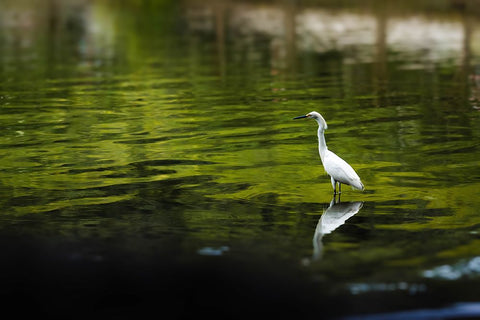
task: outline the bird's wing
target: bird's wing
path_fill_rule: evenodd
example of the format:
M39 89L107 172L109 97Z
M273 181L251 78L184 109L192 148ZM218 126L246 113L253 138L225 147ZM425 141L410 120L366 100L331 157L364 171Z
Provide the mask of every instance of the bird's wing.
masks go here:
M345 161L334 153L328 150L325 155L323 164L326 172L337 181L346 184L351 185L359 189L363 189L363 185L358 175L352 167Z

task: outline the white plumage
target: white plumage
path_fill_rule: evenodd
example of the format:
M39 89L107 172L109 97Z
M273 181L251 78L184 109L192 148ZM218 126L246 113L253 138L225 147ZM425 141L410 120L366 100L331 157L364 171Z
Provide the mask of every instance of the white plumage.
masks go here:
M323 117L317 112L313 111L303 116L296 117L293 119L307 118L311 118L316 120L319 126L318 129L318 134L319 152L322 163L327 174L331 177L331 181L334 192L336 195L336 185L338 182L339 194L341 191L341 185L342 183L353 187L360 190L364 190L364 186L360 178L353 168L345 161L327 148L324 135L324 132L327 128L327 124Z

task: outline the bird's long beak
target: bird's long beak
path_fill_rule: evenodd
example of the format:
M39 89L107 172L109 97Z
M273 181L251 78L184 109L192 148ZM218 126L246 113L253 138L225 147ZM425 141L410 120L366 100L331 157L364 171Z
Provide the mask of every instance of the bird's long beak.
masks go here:
M293 118L294 121L296 119L307 118L307 115L304 115L300 116Z

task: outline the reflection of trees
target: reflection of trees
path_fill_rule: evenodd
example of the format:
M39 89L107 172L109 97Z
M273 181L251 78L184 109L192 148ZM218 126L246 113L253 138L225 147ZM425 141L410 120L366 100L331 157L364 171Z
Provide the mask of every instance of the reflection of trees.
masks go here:
M186 12L187 22L192 31L217 34L217 41L245 42L255 37L263 37L270 42L272 65L285 66L293 62L291 58L293 52L299 53L312 51L321 54L337 51L344 62L353 61L377 62L380 75L385 74L384 64L390 61L397 61L405 65L406 69L416 69L418 61L430 64L443 63L468 55L470 36L469 29L462 29L462 23L467 17L460 18L454 15L443 15L423 17L417 13L411 17L396 14L399 8L386 4L358 14L340 10L327 10L316 7L302 7L291 3L287 6L273 5L263 5L259 6L243 4L229 3L220 5L216 2L207 2L202 5L187 0ZM395 51L403 55L398 59ZM215 19L208 12L215 12ZM279 50L290 54L278 54ZM225 27L229 36L225 38Z
M186 1L185 15L189 32L214 35L213 41L226 52L221 61L222 68L227 76L237 70L238 57L242 57L240 64L248 66L242 69L241 77L247 82L245 92L258 92L258 86L250 85L262 70L257 67L258 57L262 57L261 67L270 66L275 84L287 90L273 92L293 104L305 105L307 110L321 108L326 110L328 116L339 124L355 119L362 128L359 142L354 130L336 127L342 133L341 144L335 148L363 156L358 163L385 161L397 165L388 167L377 181L392 179L394 184L407 181L420 185L432 179L438 184L449 183L433 177L443 177L442 164L455 164L459 157L453 154L472 134L471 103L476 103L478 77L472 64L478 54L474 38L478 31L478 12L467 2L445 2L441 4L429 4L428 8L412 2L400 5L390 2L347 10L333 6L320 7L314 4L289 2L289 5L273 3L258 5L247 3L230 2L222 6L222 34L215 37L214 25L219 22L205 23L214 19L207 12L218 5L216 1L206 2ZM471 163L466 144L464 157L467 163ZM420 177L426 166L432 175ZM456 171L464 177L467 173L466 169ZM435 156L446 148L444 157ZM406 150L397 153L387 150ZM400 176L392 178L392 171ZM196 9L206 14L198 15ZM418 161L422 154L427 156Z
M450 126L454 123L446 123L444 112L457 106L451 99L467 101L469 94L468 72L472 55L472 36L478 28L475 16L461 12L475 12L467 2L459 1L422 5L413 1L399 5L391 2L371 3L366 8L345 10L334 5L322 7L307 3L302 6L292 1L287 5L277 3L257 5L246 3L230 2L221 5L221 20L217 13L215 20L207 12L218 12L219 3L215 1L206 2L186 1L186 12L187 24L192 32L199 31L204 34L217 34L216 40L218 48L223 48L223 43L234 44L235 54L223 55L220 63L223 69L230 69L235 56L243 55L253 60L255 56L269 56L265 63L269 63L277 80L295 77L304 83L299 94L289 87L288 100L299 99L327 100L329 104L342 100L341 104L384 107L389 107L388 116L391 120L389 131L398 135L388 141L402 148L418 143L410 140L412 131L422 135L422 128L435 124ZM459 85L443 88L441 78L445 78L445 74L450 74ZM338 83L328 87L318 83L318 79L327 77ZM420 102L424 116L411 113L415 104ZM469 126L469 117L459 116L457 125ZM267 43L268 47L258 46L252 42L256 37L262 44ZM222 24L221 33L216 32L213 26ZM246 69L246 74L254 73L259 71ZM464 113L470 111L465 107ZM199 15L199 11L207 14Z
M232 161L247 180L258 181L258 163L263 163L277 185L280 180L286 185L292 182L269 166L283 150L268 150L291 139L297 133L277 126L277 120L285 119L287 105L278 114L268 114L269 120L253 117L248 113L262 105L270 113L275 108L268 103L287 101L309 111L315 106L327 110L341 139L336 146L361 156L359 163L371 163L375 158L405 165L391 170L417 171L419 164L417 160L427 144L435 146L440 140L455 144L461 136L470 135L469 103L465 103L470 96L477 100L478 86L466 82L469 76L477 84L479 78L471 64L477 53L472 39L479 30L476 15L453 13L441 5L430 16L408 8L411 4L346 10L333 6L321 7L305 2L303 6L294 1L269 2L261 5L221 1L184 1L181 8L172 3L160 4L138 1L113 2L95 1L51 1L37 9L25 4L17 7L16 1L1 1L0 6L0 41L2 48L0 74L3 79L16 78L13 82L1 81L0 88L4 102L31 107L42 134L48 135L58 148L43 148L41 155L35 154L39 138L27 135L28 126L19 122L12 123L13 132L27 132L22 141L26 144L22 152L29 153L26 168L35 171L39 159L50 159L43 166L75 162L87 163L91 172L75 178L74 184L82 186L101 175L102 160L113 161L108 166L131 169L125 176L142 179L142 168L128 165L152 157L186 156L182 148L187 144L194 154L205 149L218 154L218 140L229 147L222 150L235 155ZM190 129L207 126L218 135L213 138L204 132L200 142L181 129L186 126ZM228 108L238 113L235 119L206 120ZM46 176L34 177L32 183L41 188L55 184ZM202 120L188 124L188 108L199 112ZM355 119L361 130L342 127L342 120ZM29 172L6 179L20 189L18 177L32 178ZM267 183L252 194L271 192L272 185ZM4 167L18 165L8 154L3 160ZM382 152L399 148L414 149L415 153ZM150 143L151 149L135 147L136 142ZM438 157L431 157L429 165L440 165ZM185 176L197 174L194 167ZM241 175L233 170L226 175ZM64 144L57 138L61 132ZM444 85L450 81L459 85ZM446 113L456 115L447 119ZM165 153L151 155L158 150Z

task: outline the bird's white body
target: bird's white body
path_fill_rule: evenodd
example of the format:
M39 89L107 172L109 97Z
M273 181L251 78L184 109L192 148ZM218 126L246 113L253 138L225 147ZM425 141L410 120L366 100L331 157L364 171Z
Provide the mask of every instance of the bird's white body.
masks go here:
M345 161L327 148L326 141L325 142L324 132L327 127L326 121L324 119L318 112L313 111L305 116L297 117L298 118L303 118L307 117L315 119L319 125L317 135L318 133L319 153L324 169L331 178L331 182L335 194L336 192L336 184L339 183L339 193L341 190L341 183L349 185L360 190L364 190L364 186L360 178L353 168Z
M336 182L345 184L350 185L355 188L361 190L365 189L359 176L350 165L334 153L326 149L325 155L322 161L324 168L327 173L334 181L332 181L332 186Z

